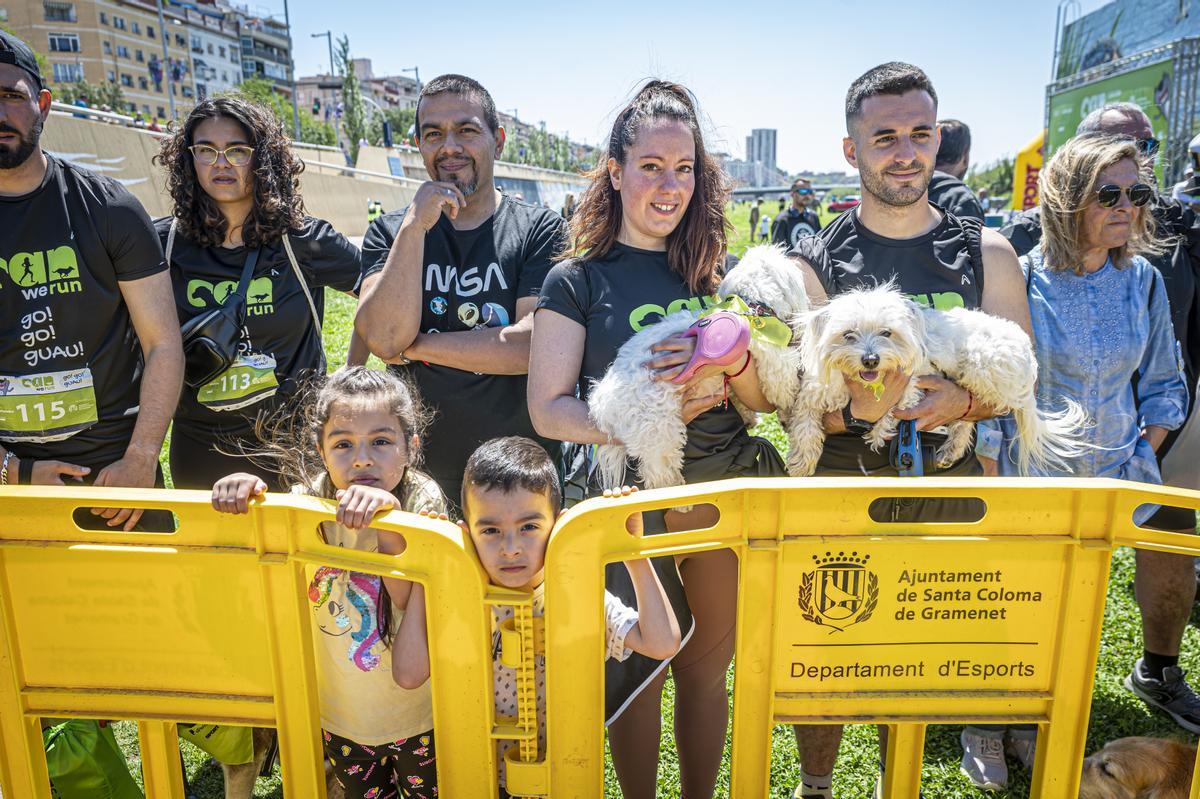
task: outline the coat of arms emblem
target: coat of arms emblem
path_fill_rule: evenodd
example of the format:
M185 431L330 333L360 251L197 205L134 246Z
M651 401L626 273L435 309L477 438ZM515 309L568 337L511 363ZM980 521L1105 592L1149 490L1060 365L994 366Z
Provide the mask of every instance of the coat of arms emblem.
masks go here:
M814 571L804 573L800 581L798 601L804 619L817 625L829 627L833 631L841 631L854 624L868 620L876 609L879 593L877 576L866 567L871 556L842 551L835 554L827 551L824 556L812 556L816 566Z

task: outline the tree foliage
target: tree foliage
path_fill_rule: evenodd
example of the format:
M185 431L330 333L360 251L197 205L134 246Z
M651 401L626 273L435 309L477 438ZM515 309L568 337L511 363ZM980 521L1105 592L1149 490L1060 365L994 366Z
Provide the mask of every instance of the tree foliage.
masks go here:
M367 138L374 144L382 144L383 138L383 123L385 119L390 125L393 143L402 144L407 138L410 143L416 143L409 131L415 126L416 113L415 108L390 108L384 110L383 114L373 111L369 116L369 122L367 126Z
M116 112L122 112L128 107L121 86L114 82L107 80L97 85L91 84L85 81L79 81L74 83L54 84L53 91L56 100L66 103L72 103L81 98L85 98L88 104L94 106L107 106Z
M566 137L547 132L545 121L535 127L517 124L510 130L506 131L508 137L502 157L506 161L564 171L575 171L590 168L591 164L579 159L574 147Z
M343 109L342 122L352 163L356 163L360 140L364 139L367 132L365 111L359 82L355 72L349 44L348 36L344 36L337 40L337 48L335 55L338 69L342 77L342 95Z
M978 193L980 189L987 189L989 195L993 197L1006 197L1011 195L1013 188L1015 161L1014 157L1006 157L980 168L972 166L965 177L964 181L974 192Z
M274 85L270 81L260 78L245 79L237 88L231 90L228 95L240 97L271 109L289 135L295 130L292 103L274 90ZM306 143L332 146L337 142L332 126L301 112L300 119L301 141Z

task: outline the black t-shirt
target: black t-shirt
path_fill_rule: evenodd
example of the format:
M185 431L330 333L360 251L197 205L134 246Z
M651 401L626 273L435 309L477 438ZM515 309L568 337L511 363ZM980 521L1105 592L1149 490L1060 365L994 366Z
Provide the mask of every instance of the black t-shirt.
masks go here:
M572 259L556 265L547 278L538 302L538 308L552 310L582 325L587 330L579 383L580 397L586 401L592 382L603 377L622 345L638 331L661 320L664 316L686 308L698 311L717 303L715 295L695 297L681 276L669 269L666 252L648 251L617 243L605 257L588 262ZM689 426L685 460L699 458L728 447L735 438L744 435L744 424L732 403L700 414Z
M62 460L97 469L122 458L131 437L138 409L142 366L140 346L118 284L151 276L166 269L157 237L143 206L118 183L47 154L48 170L40 187L21 197L0 197L0 440L19 457Z
M947 173L936 171L932 175L928 188L928 198L930 202L961 218L968 217L983 221L984 213L981 205L972 190L962 181Z
M494 215L474 230L456 230L444 214L425 236L420 329L423 333L460 332L515 323L517 300L537 296L565 233L563 220L556 212L503 195ZM424 444L426 470L456 504L466 460L480 444L494 437L520 435L539 441L553 455L557 455L557 443L536 435L529 417L526 399L526 375L479 374L435 364L415 363L391 368L414 379L426 403L436 412ZM408 208L386 214L372 222L363 241L363 277L381 271Z
M793 251L811 265L827 294L831 296L859 287L872 287L894 278L900 290L920 304L943 310L955 307L980 308L982 301L983 285L982 255L979 246L981 227L977 220L959 218L943 211L943 220L929 232L911 239L891 239L876 234L861 224L853 210L840 216L816 237L801 240ZM818 467L826 472L869 473L892 473L887 448L874 454L860 435L844 433L828 436ZM922 443L938 447L945 437L923 432ZM926 471L932 471L932 464L926 462Z
M999 230L1000 235L1006 238L1018 256L1023 256L1038 246L1041 236L1040 205L1020 212L1012 216L1008 223Z
M822 228L817 214L807 209L801 210L797 209L793 206L788 208L787 212L779 214L772 226L772 244L784 245L789 248L794 247L801 238L817 234Z
M262 410L272 407L295 388L295 381L310 371L320 372L325 364L321 337L302 289L281 240L263 247L246 294L244 357L253 363L237 367L199 390L185 385L174 423L200 434L200 439L215 442L218 436L237 437L251 436L255 416ZM183 322L217 307L236 287L249 252L245 246L234 248L198 246L177 232L170 261L171 276L179 315ZM325 287L347 292L355 290L362 270L359 250L324 220L306 216L301 228L290 233L289 241L319 314L323 319ZM172 218L164 217L154 223L165 250Z

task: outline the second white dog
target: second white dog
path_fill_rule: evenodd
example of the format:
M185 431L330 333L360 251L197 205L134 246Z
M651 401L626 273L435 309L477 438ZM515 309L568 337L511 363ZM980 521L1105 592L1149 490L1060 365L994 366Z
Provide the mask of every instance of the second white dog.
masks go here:
M1036 405L1037 361L1029 338L1016 323L980 311L961 308L942 311L921 308L890 285L845 292L807 316L801 347L805 378L789 417L789 473L795 476L812 475L824 445L823 414L843 409L849 401L846 378L880 386L883 373L897 371L914 376L939 373L974 394L975 400L1003 414L1012 411L1019 431L1017 468L1023 475L1036 469L1070 469L1068 461L1086 449L1077 436L1088 420L1085 411L1076 403L1065 399L1062 412L1040 412ZM937 465L943 468L960 460L970 448L974 424L961 420L949 423L947 439L936 453ZM889 411L863 438L878 452L896 432L897 420ZM907 409L921 401L922 393L911 380L896 408Z

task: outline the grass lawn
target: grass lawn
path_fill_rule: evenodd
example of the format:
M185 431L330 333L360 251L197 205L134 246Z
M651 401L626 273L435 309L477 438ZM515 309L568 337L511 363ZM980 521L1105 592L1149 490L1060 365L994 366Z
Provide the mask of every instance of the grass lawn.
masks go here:
M1114 556L1088 741L1089 752L1111 739L1132 735L1185 736L1168 717L1150 714L1142 703L1123 690L1122 681L1141 651L1140 620L1133 596L1133 552L1123 549ZM958 727L931 727L928 734L922 785L927 799L951 799L978 794L959 771ZM874 784L878 751L874 727L850 727L841 748L834 784L837 795L846 799L869 796ZM799 780L799 765L790 728L780 726L774 730L771 770L771 798L790 798L792 788ZM328 297L325 342L331 366L343 363L350 333L354 302L342 295ZM660 797L678 797L678 765L670 723L673 712L673 686L669 680L663 698L664 729L659 774ZM184 760L196 799L218 799L222 796L220 769L198 750L184 743ZM740 255L748 244L748 204L730 208L731 250ZM1194 625L1190 625L1185 636L1182 664L1188 670L1200 669L1200 638ZM131 770L140 779L135 727L123 721L116 730L130 761ZM1029 774L1018 766L1011 766L1010 789L994 797L1028 797ZM755 432L771 439L782 452L787 445L773 416L765 419ZM281 797L282 792L277 772L271 779L259 779L255 797ZM717 787L717 796L729 796L729 742ZM606 757L605 797L620 797L615 777ZM773 200L764 203L773 219L778 205ZM823 210L821 216L824 225L834 216ZM727 680L732 695L733 682L731 670Z

